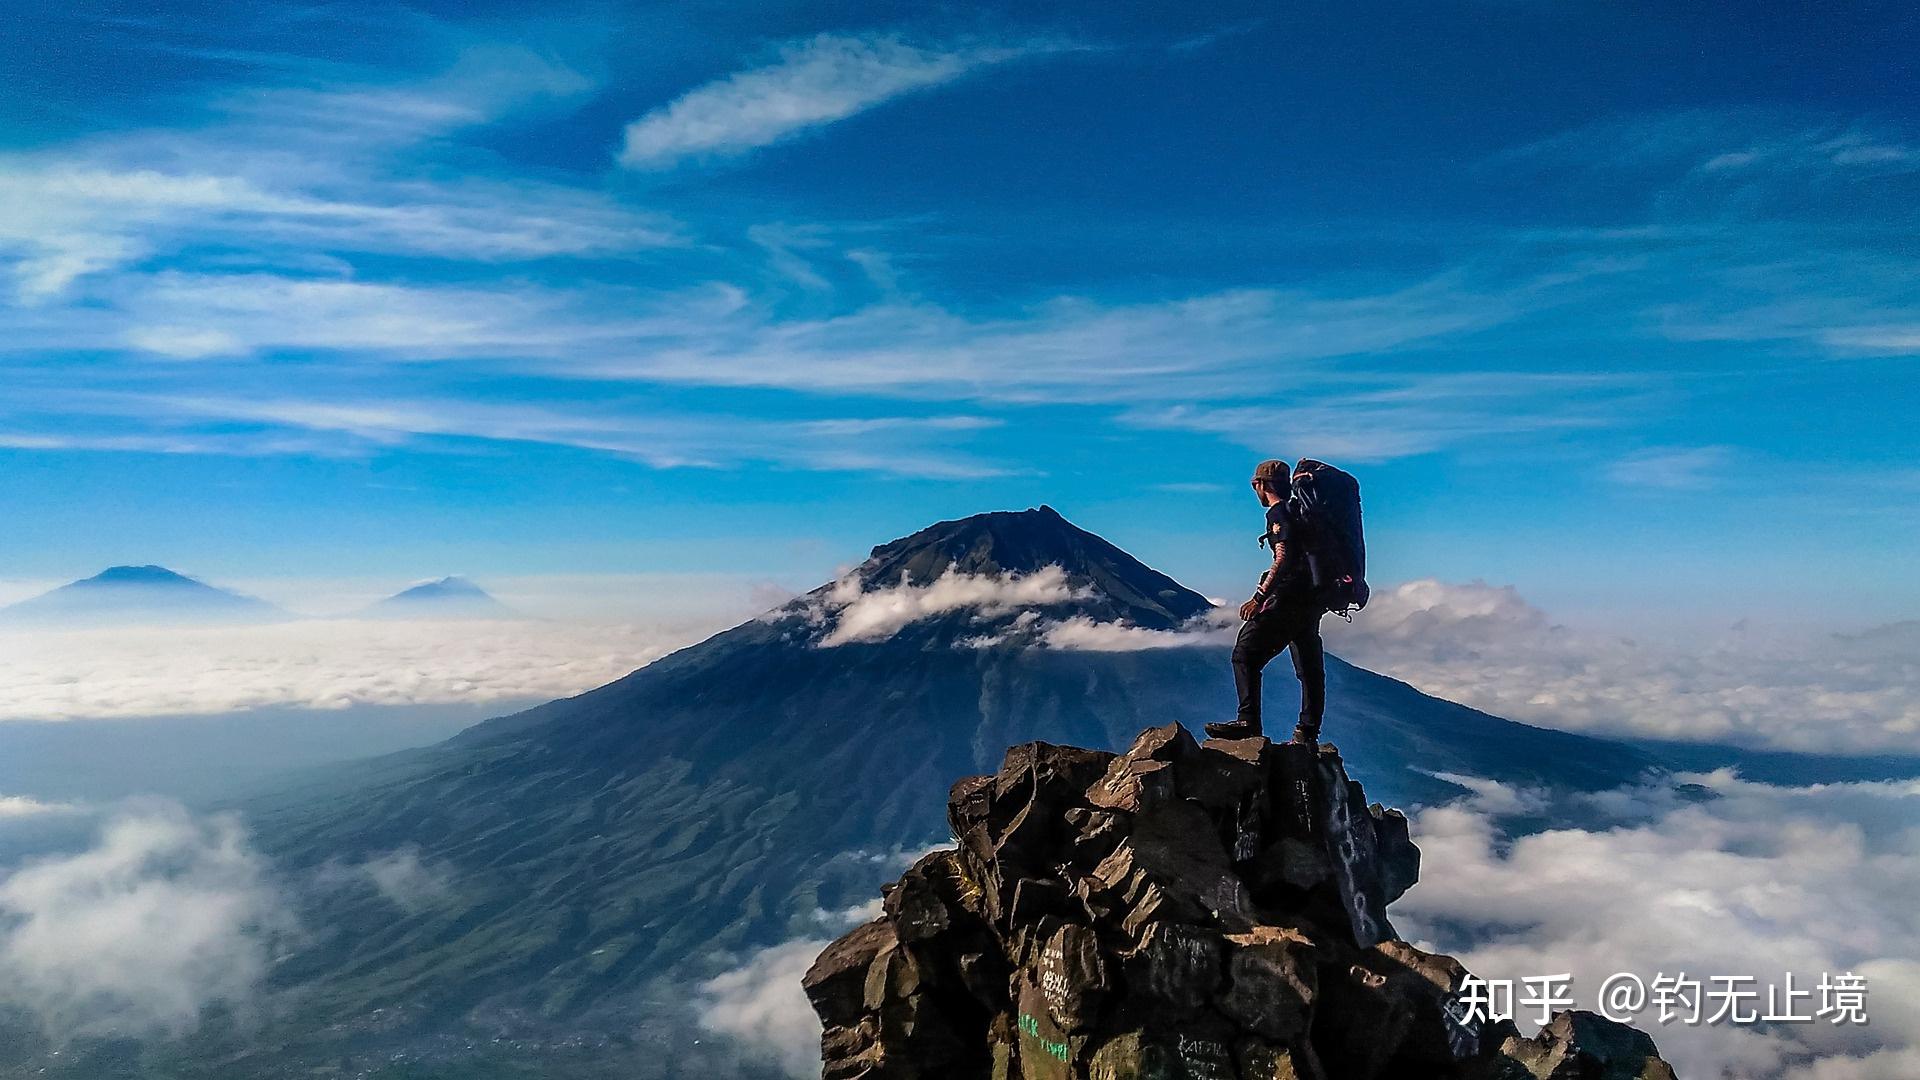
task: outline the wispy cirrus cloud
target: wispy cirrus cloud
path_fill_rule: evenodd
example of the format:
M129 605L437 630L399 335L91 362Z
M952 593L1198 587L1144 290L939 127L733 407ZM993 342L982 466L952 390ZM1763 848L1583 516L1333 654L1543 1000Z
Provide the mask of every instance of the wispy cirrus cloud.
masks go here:
M1670 211L1692 208L1689 196L1714 199L1725 209L1758 209L1757 186L1779 187L1865 173L1886 176L1920 172L1920 148L1883 124L1803 111L1752 107L1680 110L1612 116L1499 152L1483 164L1486 169L1561 172L1618 178L1637 176L1653 180L1657 208ZM1819 206L1808 204L1802 211L1817 211Z
M1785 109L1733 108L1616 116L1497 154L1482 164L1482 172L1546 186L1592 207L1597 218L1631 222L1627 227L1595 226L1562 235L1593 258L1619 259L1632 270L1623 280L1633 286L1616 303L1637 311L1647 333L1676 342L1778 343L1835 359L1910 354L1920 347L1920 269L1911 254L1920 229L1910 210L1920 193L1920 151L1908 131L1882 122Z
M672 221L612 182L518 168L460 140L499 121L558 111L590 97L595 80L533 49L479 47L434 74L400 79L309 69L291 83L223 92L177 127L112 133L0 159L0 190L16 208L0 225L19 304L0 307L0 375L15 393L0 405L0 445L18 449L187 454L357 454L374 445L448 451L467 439L550 442L666 467L743 462L966 479L1033 470L973 455L968 427L1036 405L1082 405L1139 432L1192 432L1265 449L1279 431L1354 462L1385 462L1479 445L1526 446L1645 421L1640 390L1673 382L1594 381L1589 361L1539 360L1559 338L1525 338L1547 320L1605 309L1610 333L1681 346L1780 341L1838 357L1897 354L1920 340L1911 269L1899 255L1864 256L1832 234L1802 252L1735 187L1838 170L1886 189L1903 181L1908 140L1858 125L1818 129L1710 115L1546 141L1502 158L1507 170L1600 170L1647 200L1640 225L1498 234L1438 266L1114 294L1044 289L1008 303L971 303L914 280L919 255L893 260L885 225L817 226L784 212L777 222ZM630 125L628 147L648 168L748 151L998 64L1072 47L1052 40L978 42L832 34L780 45L765 63L697 87ZM145 403L118 409L48 392L47 358L85 357L75 385ZM910 427L912 408L823 407L823 400L873 398L967 402L966 414ZM710 431L736 399L746 435L738 448ZM670 422L669 398L700 390L706 411ZM1514 371L1468 351L1506 334ZM630 273L641 253L671 250L656 273ZM499 408L505 385L537 402L518 412ZM205 407L251 403L244 416Z
M1063 296L1014 314L984 318L928 301L881 301L822 318L783 318L740 286L717 282L672 289L506 287L363 280L333 274L163 272L125 277L86 311L13 313L11 350L135 349L174 359L312 349L413 359L492 358L505 368L574 379L1012 402L1092 402L1237 397L1313 379L1313 362L1391 351L1495 326L1553 298L1551 281L1469 283L1456 273L1378 291L1239 289L1123 304Z
M240 421L335 434L369 445L397 445L433 438L535 443L611 454L662 468L729 468L754 463L821 471L877 472L936 479L970 479L1006 475L1008 468L959 450L952 443L999 424L991 418L965 415L846 417L757 421L744 432L736 416L677 412L645 413L608 409L586 402L547 406L450 400L391 401L374 398L333 400L209 397L189 399L120 399L130 407L223 421Z
M842 120L898 97L948 83L981 68L1062 48L1058 43L927 45L915 45L896 35L822 35L782 46L771 63L741 71L694 89L628 125L619 159L628 168L666 169L689 159L735 155L782 141L819 126Z
M0 257L9 258L17 299L36 304L55 300L83 278L189 246L216 244L237 247L263 262L305 258L315 251L355 252L487 262L624 254L682 241L665 216L636 211L590 188L468 169L452 179L429 164L436 138L591 89L590 80L525 49L479 46L437 76L384 83L288 86L233 92L214 102L198 126L123 131L38 151L0 155L0 197L10 208L0 219Z
M923 301L874 304L825 319L749 321L733 332L662 343L644 352L611 356L576 367L585 376L713 385L1002 401L1096 403L1245 396L1312 379L1312 362L1388 351L1496 325L1545 300L1553 286L1534 282L1478 286L1451 272L1408 285L1373 291L1245 288L1135 303L1106 303L1064 296L1012 315L981 318Z
M1697 447L1661 447L1632 452L1610 463L1605 470L1605 476L1611 483L1635 487L1648 487L1673 491L1696 491L1711 488L1737 456L1732 447L1714 445Z
M1344 379L1326 378L1295 404L1228 406L1181 405L1135 409L1121 415L1122 421L1139 427L1204 431L1261 451L1277 445L1313 448L1316 453L1351 462L1376 463L1493 441L1549 437L1610 427L1645 389L1635 377L1528 372L1461 372L1449 374L1351 375Z
M1411 439L1415 424L1380 422L1413 410L1440 413L1552 395L1580 380L1517 376L1506 382L1371 375L1330 362L1493 326L1553 291L1551 285L1474 288L1453 275L1383 292L1330 295L1256 288L1123 305L1064 298L1016 315L982 318L923 301L890 299L824 319L784 319L740 288L720 284L669 292L414 284L267 273L168 273L124 276L89 310L13 312L14 350L136 349L153 358L194 364L126 372L122 390L110 368L87 393L20 381L12 410L35 408L69 418L60 431L17 422L1 427L13 444L180 451L305 446L319 432L391 446L418 434L551 442L626 456L664 467L761 460L805 468L873 470L958 479L1006 473L1009 467L970 458L959 441L994 421L984 416L770 419L727 433L728 417L649 415L623 398L581 389L591 383L655 384L1016 405L1049 402L1094 404L1241 397L1292 388L1311 399L1360 384L1366 396L1322 405L1323 426L1362 426ZM343 371L394 382L374 360L456 361L518 378L550 380L544 398L595 401L593 406L510 405L473 399L436 378L413 395L375 394L363 405L342 390ZM281 365L272 398L233 394L251 358L285 353L338 353L352 364ZM1253 428L1270 417L1178 406L1126 417L1142 427ZM291 437L274 443L258 431L232 432L224 443L192 428L210 418L268 425ZM92 430L80 420L89 413L168 427L163 431Z
M265 354L328 353L363 361L465 359L492 360L502 369L565 374L578 367L590 371L599 356L678 345L749 318L750 298L740 289L719 283L660 290L559 288L524 282L512 284L367 280L348 273L232 272L164 270L120 273L112 283L95 288L86 306L0 311L0 324L12 332L0 352L108 350L129 358L244 360Z

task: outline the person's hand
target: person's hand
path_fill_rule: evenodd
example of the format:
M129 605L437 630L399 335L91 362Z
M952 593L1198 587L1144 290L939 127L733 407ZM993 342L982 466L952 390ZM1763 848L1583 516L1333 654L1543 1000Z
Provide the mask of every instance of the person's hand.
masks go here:
M1251 620L1260 612L1261 600L1257 597L1247 601L1240 607L1239 614L1243 621Z

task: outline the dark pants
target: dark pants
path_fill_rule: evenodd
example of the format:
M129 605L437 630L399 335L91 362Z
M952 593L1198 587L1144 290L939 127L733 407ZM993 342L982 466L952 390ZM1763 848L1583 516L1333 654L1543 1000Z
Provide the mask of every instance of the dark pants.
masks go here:
M1262 669L1281 652L1291 647L1294 670L1301 685L1300 724L1314 732L1319 730L1324 710L1325 690L1324 649L1318 626L1323 613L1317 606L1283 601L1242 625L1231 657L1239 701L1237 721L1261 729Z

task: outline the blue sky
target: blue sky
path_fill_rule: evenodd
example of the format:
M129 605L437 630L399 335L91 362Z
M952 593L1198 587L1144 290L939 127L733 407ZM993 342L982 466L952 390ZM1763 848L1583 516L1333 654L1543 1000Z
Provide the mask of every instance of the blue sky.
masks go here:
M1920 614L1915 352L1920 351L1920 122L1911 88L1916 17L1899 5L1766 5L1766 11L1493 1L1287 9L1266 5L688 5L647 9L472 6L79 5L13 13L0 61L0 578L78 577L111 562L164 562L214 577L729 572L808 585L877 543L943 517L1047 502L1203 590L1237 593L1259 569L1245 475L1261 456L1324 456L1363 477L1377 577L1510 582L1551 610L1640 625L1699 617L1881 622Z

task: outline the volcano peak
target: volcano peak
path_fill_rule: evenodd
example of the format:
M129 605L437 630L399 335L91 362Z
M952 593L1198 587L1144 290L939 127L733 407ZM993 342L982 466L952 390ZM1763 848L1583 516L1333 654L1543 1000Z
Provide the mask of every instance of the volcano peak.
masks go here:
M264 601L223 589L159 565L114 565L89 578L81 579L0 610L0 621L92 624L213 621L218 622L275 620L288 616Z
M905 580L923 584L949 574L998 577L1023 576L1058 566L1072 586L1094 590L1115 608L1105 616L1149 628L1172 628L1211 609L1206 598L1150 567L1096 534L1076 526L1049 505L1018 511L994 511L936 523L905 537L877 546L855 573L868 585L893 585Z
M160 565L148 564L144 565L118 565L110 567L76 584L197 586L203 583Z

